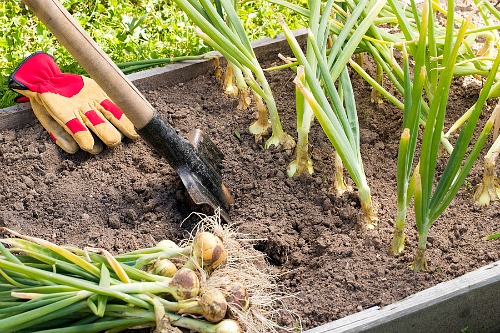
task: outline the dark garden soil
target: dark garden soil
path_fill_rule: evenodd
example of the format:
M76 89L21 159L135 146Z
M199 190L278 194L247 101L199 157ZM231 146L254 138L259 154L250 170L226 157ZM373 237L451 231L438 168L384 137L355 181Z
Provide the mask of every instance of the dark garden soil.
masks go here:
M161 114L185 137L191 128L203 128L225 154L224 179L236 202L230 211L230 217L240 231L260 240L255 247L266 254L274 272L279 274L283 292L296 296L285 300L286 306L300 316L304 329L309 329L376 305L383 306L444 281L449 280L499 259L500 242L482 240L485 235L500 231L500 212L497 204L478 208L471 200L474 187L481 181L482 164L480 159L451 205L431 228L428 245L429 271L415 273L409 269L416 246L416 234L411 213L407 225L407 248L400 258L387 256L396 212L396 161L401 124L401 112L388 103L377 105L370 103L370 87L356 75L352 75L361 126L361 143L366 172L380 222L375 230L363 233L356 224L360 205L355 194L347 193L339 199L330 189L333 178L333 149L317 124L312 127L310 139L315 172L291 179L286 176L286 167L293 157L291 152L273 148L266 150L247 131L254 110L238 111L236 100L222 94L220 83L210 73L179 85L162 87L142 92ZM186 195L179 179L166 162L142 141L127 141L94 157L81 151L74 155L65 154L51 142L47 133L37 123L24 129L0 131L0 223L25 234L34 235L61 244L102 247L118 253L152 245L165 238L176 240L185 239L196 221L191 219L181 225L193 208L186 204ZM292 71L268 73L285 130L295 135L295 100ZM449 106L449 120L454 120L474 102L478 95L479 84L455 80ZM290 327L297 323L285 318L282 324ZM483 122L491 110L491 104L482 118ZM235 130L242 134L239 139L234 134Z

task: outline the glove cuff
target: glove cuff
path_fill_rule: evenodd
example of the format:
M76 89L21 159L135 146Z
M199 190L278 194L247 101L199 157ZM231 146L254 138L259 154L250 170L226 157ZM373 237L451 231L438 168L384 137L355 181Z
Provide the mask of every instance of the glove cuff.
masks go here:
M8 82L9 88L19 90L27 90L36 91L36 85L48 80L52 77L62 73L55 63L52 56L42 51L34 53L21 62L10 76Z
M15 70L10 76L8 82L9 89L19 92L23 90L28 90L32 92L42 93L51 92L67 97L71 97L78 93L83 87L83 80L80 75L68 74L63 74L55 62L52 56L44 52L36 52L25 59Z

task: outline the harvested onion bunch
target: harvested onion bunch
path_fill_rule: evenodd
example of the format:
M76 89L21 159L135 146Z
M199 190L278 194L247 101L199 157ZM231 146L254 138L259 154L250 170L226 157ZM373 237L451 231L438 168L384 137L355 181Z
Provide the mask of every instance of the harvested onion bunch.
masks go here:
M216 278L217 282L211 282L211 274L227 277L228 273L218 273L229 259L234 269L235 260L229 258L225 246L220 238L209 232L201 231L185 246L179 246L173 242L165 240L152 247L114 256L104 249L67 247L59 246L45 240L20 234L3 227L2 232L13 237L0 239L0 326L4 333L21 331L54 332L116 332L131 328L156 327L159 332L173 332L175 326L199 332L215 333L251 331L247 329L248 323L241 323L241 313L254 311L250 305L249 294L243 285L228 279ZM242 271L248 267L239 267Z

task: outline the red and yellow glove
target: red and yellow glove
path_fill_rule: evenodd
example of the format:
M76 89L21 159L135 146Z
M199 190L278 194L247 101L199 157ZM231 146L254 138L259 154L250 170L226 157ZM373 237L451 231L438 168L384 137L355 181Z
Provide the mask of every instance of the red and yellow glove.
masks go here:
M132 139L137 139L138 135L135 130L133 124L92 79L78 75L62 73L49 54L42 52L36 52L23 61L9 78L9 88L23 95L29 99L34 113L42 125L49 133L54 142L68 153L75 153L80 148L91 153L96 154L102 150L102 146L93 136L89 129L94 133L108 146L112 147L120 144L123 134ZM22 102L23 97L16 100Z

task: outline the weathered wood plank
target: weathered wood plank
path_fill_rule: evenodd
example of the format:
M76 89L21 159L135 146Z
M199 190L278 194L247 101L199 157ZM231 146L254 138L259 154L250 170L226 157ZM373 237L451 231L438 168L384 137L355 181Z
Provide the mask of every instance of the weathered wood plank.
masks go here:
M471 332L500 332L500 260L457 278L440 284L413 295L405 299L382 308L372 308L304 332L306 333L349 332L392 333L409 332L413 333L452 332L459 332L466 327Z
M0 110L0 130L21 128L27 125L33 124L36 120L29 103L25 103L13 106L6 108Z
M200 75L213 72L215 68L215 64L213 59L203 60L189 61L178 63L170 64L166 66L154 68L136 73L127 76L138 88L146 90L154 88L158 86L168 86L187 81L192 79ZM278 60L277 54L285 50L289 49L287 41L281 33L275 38L265 38L252 42L253 49L260 62L272 59ZM304 42L307 36L307 29L299 29L293 32L299 41ZM217 52L209 52L207 56L222 56Z

